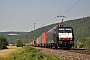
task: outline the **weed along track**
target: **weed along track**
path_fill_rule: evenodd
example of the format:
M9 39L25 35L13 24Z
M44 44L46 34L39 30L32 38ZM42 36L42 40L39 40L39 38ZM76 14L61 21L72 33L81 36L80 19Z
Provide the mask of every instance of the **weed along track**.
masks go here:
M63 50L57 49L59 50L54 49L42 48L38 47L34 47L34 48L39 49L42 53L54 55L65 60L90 60L90 51L86 50ZM85 54L85 52L86 52L86 53Z
M27 46L23 46L25 47L22 47L18 49L13 52L8 56L6 57L0 58L0 60L61 60L61 59L55 56L46 54L39 52L41 51L34 48Z

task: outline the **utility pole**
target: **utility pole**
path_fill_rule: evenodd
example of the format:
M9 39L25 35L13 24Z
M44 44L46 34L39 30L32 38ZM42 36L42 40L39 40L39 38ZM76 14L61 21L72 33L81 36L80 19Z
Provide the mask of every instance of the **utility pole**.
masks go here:
M30 42L30 31L29 34L29 41L27 42Z
M34 23L34 41L35 39L35 24L37 23Z

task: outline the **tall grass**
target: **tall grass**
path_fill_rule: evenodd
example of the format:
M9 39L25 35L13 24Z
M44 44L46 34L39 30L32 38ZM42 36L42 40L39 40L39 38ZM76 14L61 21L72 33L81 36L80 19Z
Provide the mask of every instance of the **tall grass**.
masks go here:
M26 46L24 47L23 47L19 49L18 49L12 53L7 57L6 57L1 60L60 60L60 59L52 55L47 55L42 53L38 50L35 50L37 49L30 47Z

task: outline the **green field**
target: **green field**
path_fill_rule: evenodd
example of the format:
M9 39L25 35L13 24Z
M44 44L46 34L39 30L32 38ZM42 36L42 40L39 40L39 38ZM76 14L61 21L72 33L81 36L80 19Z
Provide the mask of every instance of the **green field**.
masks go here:
M1 59L0 60L60 60L60 59L52 55L47 55L42 53L38 50L35 50L37 49L30 47L27 46L20 48L16 50L10 54L8 56Z

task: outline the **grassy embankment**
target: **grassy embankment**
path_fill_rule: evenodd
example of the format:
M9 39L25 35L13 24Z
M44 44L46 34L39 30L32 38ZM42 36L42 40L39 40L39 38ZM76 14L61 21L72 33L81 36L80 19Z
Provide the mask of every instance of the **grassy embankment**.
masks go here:
M0 50L0 60L1 60L6 57L9 55L7 54L9 54L17 49L17 47L15 46L6 46L9 48L7 49Z
M42 53L38 50L37 50L34 48L25 46L25 47L20 48L16 50L10 54L6 57L2 58L2 60L60 60L60 59L52 55L47 55ZM1 60L1 59L0 58L0 60Z

